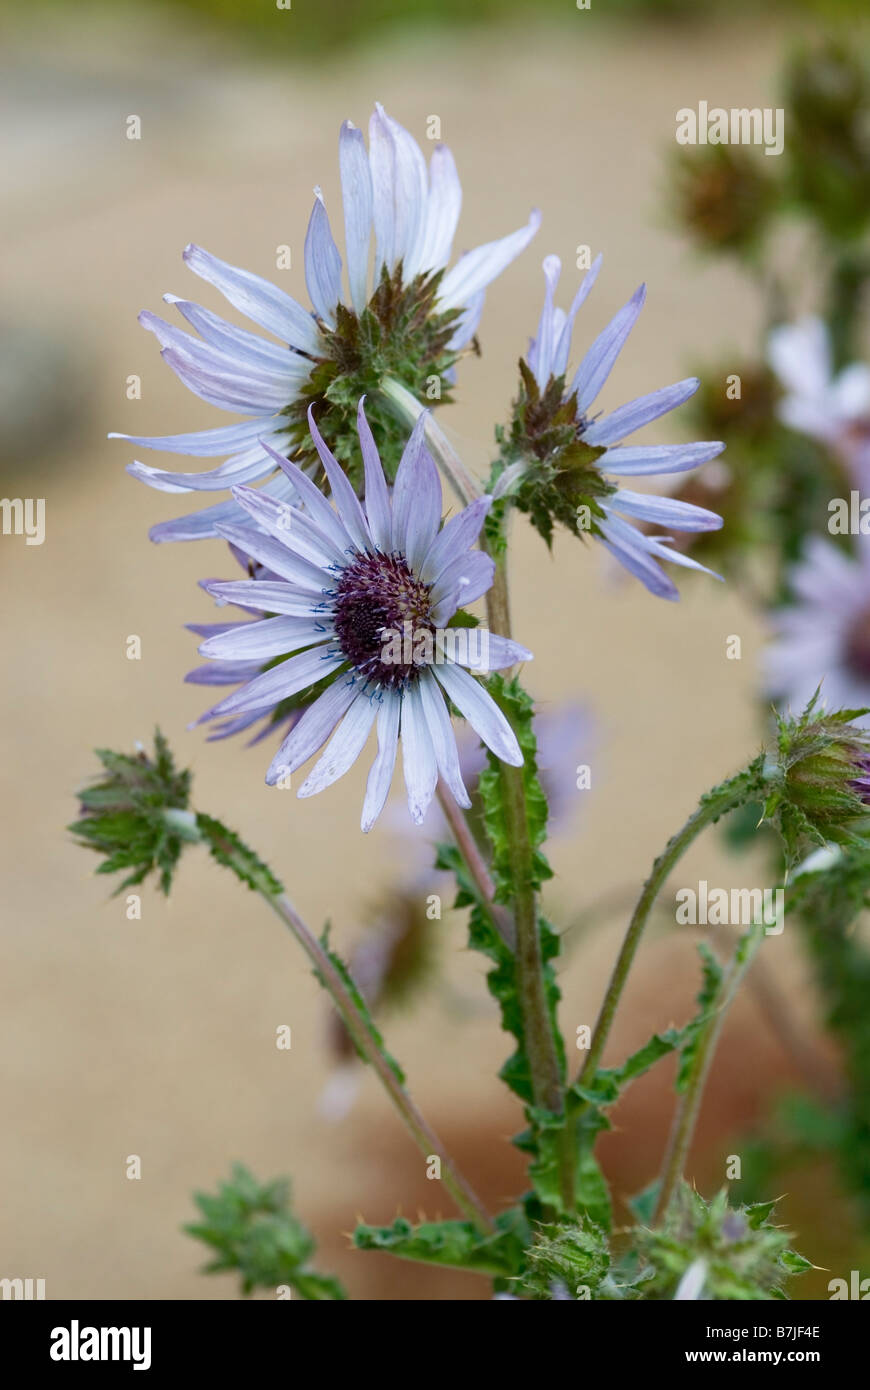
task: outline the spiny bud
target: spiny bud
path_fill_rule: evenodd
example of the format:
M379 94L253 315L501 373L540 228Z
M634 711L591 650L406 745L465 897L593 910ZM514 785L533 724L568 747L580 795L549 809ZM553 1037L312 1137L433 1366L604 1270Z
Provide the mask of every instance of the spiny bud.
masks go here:
M549 1300L580 1297L595 1299L601 1296L600 1288L610 1269L610 1256L605 1232L588 1222L582 1226L569 1226L549 1228L539 1233L535 1242L526 1253L527 1266L523 1276L521 1290L526 1297Z
M514 504L527 514L544 539L550 544L555 523L561 523L578 536L596 532L596 518L603 518L600 502L617 490L597 469L596 462L606 450L585 443L581 437L581 424L577 418L576 403L566 392L565 376L551 378L542 392L525 360L520 360L520 391L514 403L507 458L524 458L526 466L519 480L511 489Z
M79 792L80 818L68 827L81 843L106 856L96 872L108 874L127 869L132 870L115 891L115 896L125 888L142 882L152 871L158 873L160 890L168 894L176 865L185 843L201 839L194 813L188 809L191 774L177 769L167 742L158 729L155 733L153 756L141 748L131 756L106 749L95 750L108 776Z
M764 808L766 816L776 819L792 860L807 840L819 843L856 843L865 839L870 826L870 732L853 722L869 712L864 709L827 711L821 703L818 689L800 716L778 718L777 754L780 773L779 785Z
M693 1297L716 1300L767 1299L781 1297L784 1280L813 1266L789 1248L790 1234L782 1228L769 1224L774 1202L731 1208L724 1188L709 1203L686 1183L681 1184L662 1224L652 1229L641 1227L636 1230L634 1244L643 1266L641 1275L644 1298L656 1300ZM696 1285L702 1273L704 1282L699 1292Z
M678 219L701 247L710 251L727 251L744 254L753 250L764 232L773 204L773 185L758 160L743 149L722 145L712 145L699 149L693 149L690 156L679 154L674 159L674 197Z

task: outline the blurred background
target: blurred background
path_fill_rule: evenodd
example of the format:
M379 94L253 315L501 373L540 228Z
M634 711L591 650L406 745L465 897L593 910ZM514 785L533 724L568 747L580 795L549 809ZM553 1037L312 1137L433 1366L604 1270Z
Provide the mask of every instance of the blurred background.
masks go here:
M93 746L129 748L159 724L195 778L194 802L237 828L277 870L306 919L318 929L328 917L346 955L389 911L391 889L410 878L414 902L450 890L428 867L428 832L412 834L400 792L368 838L357 829L365 765L311 802L265 788L268 752L186 730L205 702L181 677L196 662L186 622L214 616L198 578L229 573L221 544L153 547L147 527L185 508L124 474L134 450L106 433L166 434L222 423L175 380L135 317L167 291L222 307L180 261L189 240L306 298L301 255L313 184L338 208L337 135L343 118L364 126L377 99L425 145L426 119L437 114L464 183L461 250L523 225L533 204L545 213L537 241L490 289L480 333L482 356L462 365L456 401L440 418L469 464L484 472L541 304L543 255L557 252L570 275L578 244L606 253L603 272L574 334L584 348L643 279L649 301L600 403L609 409L711 361L734 362L757 350L764 309L753 283L732 260L705 256L678 222L669 170L679 107L782 106L781 68L798 39L816 43L844 18L852 45L866 40L857 5L767 7L595 0L587 12L564 0L535 3L293 0L292 8L227 0L167 4L7 6L2 13L0 150L6 188L0 246L0 492L46 499L45 544L0 538L5 666L0 756L4 770L2 1046L0 1276L45 1278L47 1298L235 1298L235 1279L202 1277L203 1252L179 1227L194 1216L192 1190L212 1189L236 1159L264 1178L289 1173L297 1210L319 1239L318 1267L336 1272L356 1298L487 1298L487 1281L354 1252L346 1235L356 1222L452 1213L371 1075L360 1075L351 1104L324 1001L298 950L259 903L195 852L186 857L169 903L147 889L135 922L62 829L76 812L74 792L94 771ZM559 536L552 557L527 525L516 523L513 579L514 633L536 653L526 679L543 713L583 705L583 746L555 753L552 770L569 804L552 853L549 917L570 927L562 973L564 1033L593 1022L633 897L655 854L705 789L745 761L759 743L758 662L764 631L739 584L685 577L680 604L664 604L609 570L598 551ZM426 986L409 991L382 1024L418 1103L489 1204L522 1191L522 1158L508 1143L523 1117L494 1074L507 1053L483 974L447 895L442 920L426 922ZM722 1184L728 1154L747 1154L788 1093L836 1093L839 1068L798 932L769 939L764 982L745 992L730 1015L706 1097L689 1173L706 1193ZM866 1241L825 1147L775 1177L797 1248L820 1267L795 1294L824 1299L829 1278L868 1265ZM693 931L663 912L640 955L606 1061L689 1016L699 981ZM656 1176L673 1110L667 1062L631 1089L600 1149L617 1197L630 1196ZM767 883L765 861L734 860L714 834L694 848L681 882ZM650 442L689 436L689 417L646 432ZM576 763L591 765L592 789L576 790ZM292 247L292 269L275 271L276 247ZM291 1051L274 1046L280 1024L292 1027ZM141 117L141 140L126 139L128 116ZM726 640L737 634L743 658L726 659ZM129 636L141 638L141 660L126 659ZM125 1176L132 1154L141 1157L141 1180ZM141 399L127 399L129 376L141 378Z

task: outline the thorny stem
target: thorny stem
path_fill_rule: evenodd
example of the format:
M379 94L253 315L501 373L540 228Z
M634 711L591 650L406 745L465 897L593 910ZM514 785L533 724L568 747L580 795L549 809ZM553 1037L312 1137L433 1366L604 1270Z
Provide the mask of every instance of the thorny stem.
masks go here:
M487 619L490 630L504 637L511 637L511 620L505 556L494 557L495 571L493 583L487 594Z
M269 906L289 929L310 959L320 980L329 993L356 1046L374 1069L422 1153L439 1156L443 1180L460 1210L477 1226L486 1231L493 1230L492 1220L476 1194L454 1165L444 1146L418 1110L413 1100L399 1081L371 1034L340 974L317 938L299 915L287 895L264 894Z
M722 978L711 1014L699 1038L686 1087L675 1117L663 1168L663 1176L652 1224L657 1226L666 1215L684 1170L696 1124L707 1079L726 1014L764 936L764 924L760 923L741 939Z
M507 836L511 849L513 876L517 889L514 904L516 939L515 955L518 991L523 1020L523 1035L530 1068L533 1097L536 1106L561 1115L564 1110L564 1094L554 1031L547 1003L538 919L538 909L532 874L532 848L529 835L523 769L500 763L499 771L503 795L503 811ZM507 638L511 635L509 596L505 557L496 558L493 584L487 592L487 619L490 629ZM575 1205L575 1154L573 1130L566 1124L561 1135L560 1178L563 1204L569 1213Z
M515 949L515 934L514 925L509 913L502 907L494 902L495 886L463 812L443 780L439 779L436 789L439 801L458 847L483 903L487 906L496 927L511 950Z
M557 1113L563 1110L563 1097L560 1071L546 997L536 899L532 876L532 849L529 836L522 769L500 764L504 821L511 852L516 895L514 901L516 940L515 959L526 1052L528 1057L535 1105Z

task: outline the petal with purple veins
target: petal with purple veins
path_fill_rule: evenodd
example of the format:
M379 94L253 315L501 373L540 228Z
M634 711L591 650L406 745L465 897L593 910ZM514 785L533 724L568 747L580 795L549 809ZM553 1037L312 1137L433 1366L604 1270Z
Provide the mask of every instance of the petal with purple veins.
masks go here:
M377 724L378 752L369 771L361 819L361 829L366 833L370 830L381 812L388 796L397 757L399 728L402 698L397 692L385 690L381 701Z
M416 570L424 559L435 538L441 521L442 493L439 473L426 446L425 433L429 412L423 412L418 418L403 452L396 476L392 499L392 547L405 555L412 570Z
M316 620L279 616L238 625L229 631L211 636L200 645L199 652L201 656L238 662L268 659L293 652L307 646L331 639L334 635L330 626Z
M229 603L259 612L270 612L296 617L316 617L320 614L328 614L329 608L321 593L303 592L294 584L278 581L251 580L231 581L210 580L205 582L203 586L208 593L221 603ZM195 631L200 630L194 625L189 625Z
M587 426L583 431L582 438L588 444L597 446L615 444L644 426L681 405L694 394L700 384L698 378L689 378L634 400Z
M283 291L255 274L230 265L191 243L184 251L184 259L191 270L216 287L233 306L252 320L294 348L317 356L321 350L321 337L312 316L300 305Z
M646 297L646 287L642 284L627 303L614 317L591 346L577 370L571 384L570 395L576 395L578 412L585 415L603 387L630 332L638 318Z
M481 246L465 254L445 276L440 288L438 306L441 311L467 306L472 297L488 286L526 247L539 229L541 218L539 211L534 209L526 226L501 239Z
M378 704L371 694L359 693L334 733L326 750L301 786L297 794L298 798L305 798L320 792L344 775L354 764L362 752L378 712Z
M327 476L338 513L354 544L361 551L368 551L372 545L372 539L362 507L346 475L335 457L325 443L315 421L313 407L308 408L308 420L311 436Z
M322 679L342 665L345 658L326 643L291 657L253 679L213 708L208 717L268 709Z
M471 725L481 739L500 759L514 766L522 766L523 757L515 736L505 716L482 685L458 665L445 664L433 668L437 678L451 700Z
M607 498L607 507L625 515L658 525L671 526L679 530L689 532L702 532L720 529L723 524L722 517L707 509L673 498L641 493L621 489Z
M718 456L725 448L724 443L716 441L676 445L650 446L623 446L610 448L597 460L600 471L618 476L641 476L684 472L699 466Z
M438 771L457 803L464 808L470 807L471 801L462 778L455 735L443 694L430 672L424 672L419 679L420 703L430 736Z
M401 699L401 733L404 776L410 813L415 823L422 823L436 787L438 772L432 739L423 709L419 690L416 684L411 684L403 691Z
M388 552L392 544L392 512L388 488L377 448L364 411L364 397L360 398L357 411L358 431L364 467L365 491L365 511L371 535L376 547L384 552Z
M314 205L307 229L304 246L304 257L306 284L311 301L318 315L331 328L335 328L335 311L341 296L341 258L332 236L329 220L320 190L316 188Z
M294 772L322 747L340 719L356 697L359 689L357 682L349 677L344 679L338 678L307 708L282 744L271 763L265 778L268 785L274 785L288 775Z
M487 495L475 500L454 517L450 518L436 536L420 567L420 577L424 583L435 584L444 570L455 561L461 559L476 541L492 503L492 497Z
M372 181L369 160L362 132L346 120L341 127L339 143L339 161L345 224L345 239L349 290L352 304L357 314L361 314L367 302L367 285L369 250L372 221Z
M265 565L276 574L298 586L302 591L312 594L321 594L329 587L330 577L314 564L294 554L284 545L252 528L246 529L240 526L220 524L216 529L222 537L236 545L252 558Z

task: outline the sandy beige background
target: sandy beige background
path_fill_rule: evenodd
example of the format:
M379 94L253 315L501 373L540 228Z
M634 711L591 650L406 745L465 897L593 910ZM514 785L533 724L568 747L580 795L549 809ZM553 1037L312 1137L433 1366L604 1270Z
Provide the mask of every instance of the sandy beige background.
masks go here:
M135 316L167 291L221 304L180 262L189 239L304 296L301 248L315 182L338 214L337 132L346 115L363 125L375 98L422 139L427 115L438 113L464 182L460 244L470 246L523 224L533 203L546 215L537 243L490 291L481 334L484 356L462 369L457 405L441 417L473 465L484 466L492 428L513 393L515 364L540 311L542 255L554 250L570 267L579 242L605 251L605 266L576 338L586 344L644 278L649 302L601 402L608 407L681 376L696 359L754 349L758 306L738 274L700 262L665 222L662 171L679 105L772 104L782 33L742 23L716 29L613 28L579 12L573 46L534 23L383 46L324 65L277 70L194 26L170 29L156 16L85 17L8 28L3 48L2 161L11 189L0 247L1 310L11 338L26 327L62 344L81 380L81 420L4 463L3 493L47 498L47 537L41 548L3 537L3 838L2 1098L0 1275L45 1277L49 1297L234 1298L233 1279L203 1280L200 1248L179 1232L194 1187L212 1187L237 1157L263 1177L292 1174L298 1208L322 1240L321 1264L338 1272L356 1297L486 1297L484 1282L352 1253L345 1236L359 1213L372 1222L451 1211L371 1077L364 1077L355 1110L333 1126L317 1110L331 1064L323 1046L325 1007L297 949L260 903L191 852L169 903L146 892L141 922L131 922L62 828L75 812L73 789L93 772L92 745L129 746L159 722L195 775L195 802L233 823L277 869L312 925L332 917L338 942L352 944L364 909L406 859L407 846L387 820L365 839L357 830L364 767L312 802L265 788L267 750L208 744L185 728L202 707L202 694L180 680L195 658L184 622L212 613L196 579L227 571L220 546L152 547L147 526L182 509L124 475L131 451L105 432L167 433L221 422L174 379ZM527 680L542 705L588 697L599 723L593 785L578 826L554 848L553 916L640 881L657 849L704 789L754 751L759 734L753 697L760 628L729 587L687 579L679 606L655 601L635 583L613 584L599 553L561 540L552 559L533 532L517 529L514 582L515 634L536 652ZM433 924L443 975L428 997L387 1027L417 1098L491 1203L516 1194L522 1167L506 1141L522 1119L493 1073L507 1052L458 916ZM707 1184L718 1181L734 1140L795 1070L756 1006L748 999L736 1009L719 1056L694 1171ZM670 929L647 942L611 1048L614 1058L655 1028L686 1018L697 983L691 938ZM658 1163L670 1113L666 1073L637 1088L605 1150L620 1192L649 1181ZM572 951L563 977L565 1032L593 1019L623 921L615 914ZM814 1015L796 942L788 932L770 942L769 963L805 1020ZM687 860L684 881L749 882L709 839ZM37 440L61 385L37 361L26 388ZM841 1242L836 1208L804 1253L831 1264ZM806 1226L819 1195L807 1184L791 1198L790 1218ZM294 248L293 271L274 271L278 244ZM292 1025L292 1052L275 1050L275 1027ZM743 661L724 659L728 634L743 637ZM124 139L128 114L142 117L142 141ZM142 401L124 398L128 374L142 376ZM125 660L127 635L141 636L142 661ZM141 1155L142 1181L125 1178L125 1157ZM679 438L673 425L647 437Z

